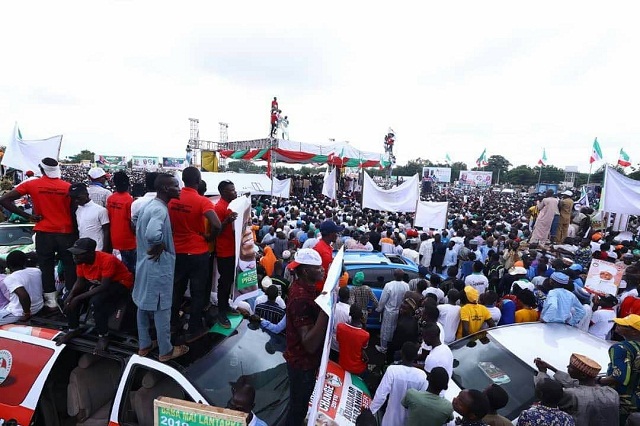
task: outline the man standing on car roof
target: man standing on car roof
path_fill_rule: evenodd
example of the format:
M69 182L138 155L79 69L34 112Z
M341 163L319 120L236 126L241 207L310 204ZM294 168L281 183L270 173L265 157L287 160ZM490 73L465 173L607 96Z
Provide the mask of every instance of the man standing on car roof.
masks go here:
M217 202L214 207L214 211L220 221L221 229L216 241L216 246L215 253L219 275L217 288L218 306L218 321L222 327L227 328L232 327L226 313L230 312L229 300L235 279L235 247L234 222L239 214L232 211L228 208L230 202L236 199L237 195L234 183L229 180L223 180L218 185L218 190L221 198Z
M44 158L39 165L43 177L24 182L0 198L0 205L9 211L36 223L34 230L36 234L36 252L38 256L38 263L42 273L45 308L52 310L58 310L57 293L55 285L54 270L57 255L63 264L65 285L68 291L76 281L75 267L71 254L67 249L71 247L76 239L73 229L71 210L71 200L68 194L70 183L61 180L61 172L58 161L52 158ZM33 214L29 214L15 205L14 201L25 195L30 195L34 206Z
M287 323L286 328L286 350L284 354L287 364L290 387L289 410L287 426L300 426L305 417L316 380L316 375L322 354L322 346L328 322L328 317L315 302L316 295L315 286L316 282L323 278L324 272L320 255L312 249L300 249L288 267L295 275L289 293L289 300L286 310Z
M383 290L377 309L378 312L383 312L380 335L380 345L376 345L376 349L382 353L386 353L387 349L387 345L391 340L396 326L400 308L406 292L410 291L409 286L404 280L404 271L401 269L394 269L394 280L385 284Z
M155 183L157 196L143 207L138 216L136 224L137 258L135 282L133 293L133 299L138 308L137 321L139 340L139 356L146 356L154 347L149 331L152 319L155 324L159 353L159 360L163 362L180 356L188 352L188 346L173 346L171 342L170 326L175 260L175 250L167 205L170 200L179 198L180 191L176 177L169 174L158 174Z
M212 239L213 235L205 235L205 219L209 221L210 229L214 230L214 236L221 227L220 221L214 210L213 203L207 198L198 194L197 189L201 179L201 172L195 167L190 166L183 170L182 179L185 185L181 192L179 198L171 200L168 206L176 252L176 257L172 309L172 324L177 325L179 321L178 314L188 284L191 296L191 308L186 342L190 343L206 334L209 330L203 326L203 311L209 300L207 279L209 275L209 264L210 258L208 241Z
M72 254L77 267L77 280L65 301L65 310L69 324L69 331L58 340L58 344L67 343L73 338L82 333L79 324L80 308L87 300L93 307L96 326L99 336L96 351L105 351L108 344L108 318L116 309L119 303L127 297L133 285L133 275L121 261L117 259L114 255L97 250L96 241L90 238L79 238L69 250Z

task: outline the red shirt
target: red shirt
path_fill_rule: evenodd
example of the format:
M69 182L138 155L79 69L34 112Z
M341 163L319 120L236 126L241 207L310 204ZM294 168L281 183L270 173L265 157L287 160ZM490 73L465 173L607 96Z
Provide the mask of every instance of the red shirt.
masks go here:
M356 374L361 374L367 369L367 364L362 358L362 350L368 346L369 339L370 335L367 331L359 327L355 327L345 323L338 323L336 330L336 337L339 347L339 365L349 372Z
M299 334L298 329L302 327L314 325L320 312L320 308L315 302L316 293L313 288L306 287L294 281L290 287L286 312L287 319L286 328L286 348L284 356L288 364L294 368L304 370L316 369L319 367L322 351L311 354L306 351L302 343L302 339Z
M324 270L324 279L316 284L316 291L321 292L323 288L327 275L328 271L333 259L333 250L331 246L324 241L325 240L320 239L320 241L312 248L319 253L322 260L322 266Z
M133 287L134 280L133 275L121 261L117 259L114 255L96 250L96 257L93 264L80 264L76 266L77 274L78 278L84 278L88 280L93 280L102 281L103 278L110 278L112 282L120 283L129 289Z
M231 257L235 256L235 241L233 223L234 222L223 224L222 229L216 240L216 255L219 257ZM228 208L229 203L220 197L213 209L222 223L231 212Z
M34 214L42 216L42 220L36 223L34 230L37 231L68 234L73 232L70 204L71 200L68 194L69 188L71 184L58 178L51 178L44 176L40 178L26 181L16 187L16 190L22 195L30 195L33 202L33 210Z
M133 199L131 195L127 192L120 193L116 192L107 198L107 202L106 207L109 215L111 240L113 248L122 251L129 251L136 249L136 238L131 226L131 206Z
M208 243L205 239L205 225L203 220L205 212L214 210L213 203L207 198L198 194L196 189L186 187L181 190L179 199L174 199L169 202L168 207L176 253L183 254L203 254L209 251Z

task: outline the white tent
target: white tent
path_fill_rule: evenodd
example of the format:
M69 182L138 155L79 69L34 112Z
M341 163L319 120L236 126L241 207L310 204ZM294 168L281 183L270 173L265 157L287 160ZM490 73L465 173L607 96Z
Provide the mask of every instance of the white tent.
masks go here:
M218 184L224 180L229 180L234 183L235 188L238 195L249 193L252 195L272 195L272 186L271 179L264 174L225 173L202 172L202 180L206 182L207 186L207 191L204 195L211 196L219 195L218 188ZM280 180L274 178L273 187L273 197L288 198L290 193L290 179Z

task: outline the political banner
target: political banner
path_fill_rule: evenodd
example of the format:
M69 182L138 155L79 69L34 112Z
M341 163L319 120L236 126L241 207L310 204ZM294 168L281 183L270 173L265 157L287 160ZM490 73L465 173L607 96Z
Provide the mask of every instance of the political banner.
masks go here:
M356 419L364 408L369 408L371 401L371 397L366 386L360 377L347 372L338 364L329 360L324 378L324 385L321 389L321 395L318 401L318 410L315 425L334 424L342 426L351 426L356 423ZM315 395L311 398L315 399ZM329 423L330 419L333 423Z
M451 183L451 168L433 167L423 167L422 178L423 180L428 179L436 183Z
M132 156L132 169L140 169L154 171L158 170L159 164L158 157L146 156Z
M121 170L126 169L127 165L125 156L113 156L97 155L94 158L97 166L102 168L105 170Z
M487 187L491 185L492 181L492 172L482 171L460 171L459 180L460 185L467 185L473 187Z
M585 282L585 289L593 293L601 295L616 295L618 290L619 285L626 269L626 265L622 262L618 263L614 263L598 259L592 259L591 263Z
M185 164L185 158L166 157L162 157L162 167L165 169L183 169Z
M239 196L230 203L228 207L231 211L236 212L238 215L234 223L235 243L236 275L235 284L232 295L234 302L250 299L259 295L258 279L256 267L256 254L254 249L255 245L251 225L251 201L250 197L244 196Z
M154 418L153 426L210 426L214 425L237 426L246 426L246 420L247 414L242 412L178 399L161 396L154 400L153 408Z

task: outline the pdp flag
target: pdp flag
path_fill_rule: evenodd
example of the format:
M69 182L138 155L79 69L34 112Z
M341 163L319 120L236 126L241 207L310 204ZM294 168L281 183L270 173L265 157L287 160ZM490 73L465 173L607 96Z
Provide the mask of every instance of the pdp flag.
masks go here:
M590 159L590 164L596 161L602 160L603 157L601 149L596 137L593 144L592 153Z
M624 167L628 167L631 165L630 158L626 152L621 148L619 154L618 165Z

